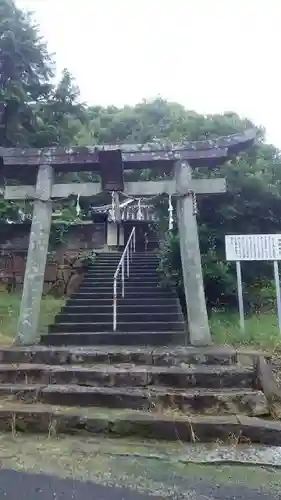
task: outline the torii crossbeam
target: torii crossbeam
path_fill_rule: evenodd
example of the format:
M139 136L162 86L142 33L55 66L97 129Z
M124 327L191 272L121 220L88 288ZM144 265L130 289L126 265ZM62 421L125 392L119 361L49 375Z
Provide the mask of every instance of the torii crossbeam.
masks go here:
M167 194L175 196L177 200L177 217L180 236L181 257L188 317L189 340L192 345L209 345L211 341L205 298L202 274L196 215L194 208L194 194L211 194L224 192L226 188L225 179L192 179L192 168L200 166L207 167L215 167L227 161L230 156L250 146L256 137L255 130L248 130L242 133L216 139L175 144L168 142L160 142L142 145L107 145L83 148L4 149L0 147L0 157L2 176L11 178L30 179L29 185L5 186L4 197L8 200L30 199L34 200L33 216L18 326L17 341L24 344L32 344L37 336L40 307L47 256L52 214L52 199L68 197L72 194L83 196L92 196L104 191L119 191L131 196L145 196ZM123 169L156 168L174 171L173 180L123 183ZM89 171L100 172L102 183L80 183L54 184L54 171L66 172L73 171Z

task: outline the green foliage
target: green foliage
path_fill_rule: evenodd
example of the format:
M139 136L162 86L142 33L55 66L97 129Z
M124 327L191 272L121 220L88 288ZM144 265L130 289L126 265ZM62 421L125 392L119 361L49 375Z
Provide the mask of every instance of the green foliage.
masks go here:
M17 8L12 0L2 0L0 6L0 102L5 103L4 131L2 127L2 136L0 146L29 145L29 139L36 129L36 122L32 107L32 103L45 99L49 92L51 87L49 82L52 75L51 60L45 45L40 38L37 30L32 24L30 16L24 14Z
M114 143L146 143L161 139L173 142L186 139L196 140L234 133L252 126L249 120L242 120L234 113L225 113L222 120L222 115L211 115L206 117L195 112L186 110L183 106L177 103L169 102L161 98L149 101L145 100L135 106L126 106L122 108L111 106L104 108L100 106L90 107L88 111L89 121L78 134L81 145L91 138L91 144Z
M53 74L53 63L45 45L39 35L37 27L33 25L32 16L24 13L17 9L13 0L1 0L0 5L0 146L42 147L58 145L65 146L73 145L77 133L87 121L87 115L83 106L79 101L79 90L75 85L69 72L65 69L57 86L50 84ZM0 203L0 219L5 221L8 217L17 221L19 204L5 202L1 198ZM72 178L70 173L68 179ZM30 211L30 207L26 208Z
M79 103L79 89L74 83L71 74L65 69L63 72L61 80L56 88L52 88L46 101L41 103L34 104L34 111L37 117L37 134L33 136L33 141L32 145L36 147L45 147L46 145L66 147L75 145L76 135L84 124L87 122L87 115L83 105Z
M10 346L14 338L17 327L19 313L21 300L21 293L12 293L14 294L7 293L1 290L0 313L0 345ZM53 323L55 317L61 310L65 303L65 299L61 297L59 298L55 298L50 295L42 298L40 310L39 325L39 329L38 333L46 330L49 324Z
M210 324L213 340L216 345L225 345L225 344L237 346L252 346L264 349L276 348L277 346L280 350L280 332L278 326L277 317L274 311L255 312L257 313L249 315L245 318L245 332L241 331L239 323L239 314L235 311L215 311L210 318Z
M69 228L76 219L77 221L76 204L76 199L70 196L67 202L57 202L57 206L59 210L59 216L55 217L53 223L51 227L50 235L49 244L50 249L54 249L59 246L65 244L67 240ZM81 215L83 219L83 214L81 214Z
M76 135L86 121L86 115L83 106L78 102L79 90L74 84L70 73L65 69L59 84L55 88L51 83L53 64L46 47L39 35L37 27L33 25L31 15L25 14L17 8L12 0L2 0L0 6L0 102L4 103L5 107L0 145L5 146L26 146L41 147L51 145L70 146Z
M208 307L212 307L217 306L221 307L225 306L235 298L235 276L230 273L230 264L223 261L219 260L214 249L208 249L206 253L202 255L202 265L207 302ZM180 253L179 234L176 228L174 231L167 232L160 245L159 252L160 261L159 268L162 278L162 282L164 286L172 286L177 288L182 301L183 308L185 307L183 298L184 294Z
M93 251L86 251L88 252L84 252L81 261L84 266L87 267L91 265L95 262L97 256L95 252Z
M246 297L249 296L250 300L250 307L252 312L265 312L274 310L276 307L276 295L275 282L272 280L263 280L256 277L255 282L247 287Z
M165 234L164 237L160 243L159 251L158 253L160 257L159 270L163 277L162 281L164 286L182 287L182 275L180 254L179 237L178 231L170 231Z
M236 294L236 285L235 278L230 271L231 267L229 263L219 259L215 249L211 248L202 255L202 266L205 289L207 300L207 304L210 308L215 307L223 307L235 300Z
M67 236L69 228L69 224L65 222L64 223L56 224L52 224L50 233L49 242L49 248L50 250L54 250L58 247L66 243L67 240Z

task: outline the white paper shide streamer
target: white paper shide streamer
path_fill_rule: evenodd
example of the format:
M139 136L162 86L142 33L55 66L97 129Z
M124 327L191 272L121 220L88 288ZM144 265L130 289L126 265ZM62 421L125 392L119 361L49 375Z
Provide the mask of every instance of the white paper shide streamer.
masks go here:
M111 217L113 222L116 222L116 206L115 193L113 190L112 195L112 202L111 213Z
M77 197L76 208L76 213L78 218L79 218L81 213L80 200L80 195L79 193Z
M142 216L141 203L141 199L139 199L138 202L138 207L137 216L137 220L142 220Z
M172 198L170 194L169 197L169 206L168 210L169 214L169 230L172 230L173 228L173 221L174 223L173 215L173 211Z

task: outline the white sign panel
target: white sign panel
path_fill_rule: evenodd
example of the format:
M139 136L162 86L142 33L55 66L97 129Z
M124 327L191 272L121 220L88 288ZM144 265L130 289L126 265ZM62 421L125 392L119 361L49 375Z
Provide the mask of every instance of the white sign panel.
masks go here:
M230 261L274 261L281 260L281 234L261 234L257 235L226 235L225 238L226 260Z

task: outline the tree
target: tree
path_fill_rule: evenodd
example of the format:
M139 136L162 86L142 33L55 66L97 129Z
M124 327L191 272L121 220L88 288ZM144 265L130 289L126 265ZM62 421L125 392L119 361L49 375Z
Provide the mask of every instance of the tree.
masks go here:
M48 145L54 146L58 145L62 147L73 146L76 144L76 136L84 125L87 123L87 114L84 105L79 102L80 93L78 88L75 84L72 76L67 69L65 69L60 80L57 87L52 88L49 94L47 101L34 105L34 110L38 121L37 134L33 136L33 145L37 147L44 147Z
M0 101L2 105L2 137L0 141L1 146L25 146L42 147L50 145L70 146L75 140L75 136L85 123L86 117L83 105L79 101L79 90L69 72L65 68L59 83L56 88L51 81L53 74L53 61L44 43L39 35L37 27L33 25L31 14L26 14L17 8L12 0L2 0L0 4Z
M72 76L65 69L58 85L54 86L51 81L53 74L53 61L39 35L37 27L33 25L31 14L25 14L17 8L12 0L1 0L0 5L0 146L42 147L59 145L64 146L69 146L75 143L75 136L86 122L86 116L83 105L79 101L79 89L75 86ZM0 219L5 220L8 216L17 219L19 205L11 202L7 203L2 198L0 210Z
M0 144L5 146L28 145L36 127L36 122L31 104L46 99L50 91L50 79L52 75L52 68L51 59L44 44L38 34L38 30L32 24L30 15L25 14L17 8L12 0L2 0L0 6L0 100L4 106L2 136Z
M220 168L208 170L200 168L194 170L194 177L219 176L226 177L228 189L224 195L199 197L198 202L199 211L198 219L205 287L208 301L210 307L218 303L232 305L236 300L235 272L232 265L225 262L224 245L224 235L228 233L241 233L276 232L280 230L281 207L281 161L280 152L274 147L264 143L264 129L257 129L259 141L251 150L232 159ZM153 101L144 101L134 107L126 106L121 109L114 107L103 108L98 106L89 108L89 123L80 133L80 138L87 133L93 144L104 143L119 143L124 142L137 143L152 142L158 140L176 142L184 139L197 140L231 134L255 126L249 120L240 118L237 114L230 112L205 116L188 110L176 103L170 103L160 98ZM165 237L161 249L163 275L178 285L182 293L182 280L178 236L176 230ZM243 276L247 286L246 290L250 291L257 275L266 280L271 280L271 268L263 264L253 263L245 268ZM160 210L162 225L161 232L167 227L167 202L160 201L156 208ZM156 175L159 179L164 173L149 171L139 173L135 171L131 175L136 180L141 176L148 179ZM254 300L253 296L249 293L249 301Z
M244 129L252 125L249 120L242 120L234 113L225 113L222 120L221 115L211 115L206 117L195 112L186 110L183 106L177 103L169 102L161 98L149 101L145 100L135 106L126 106L122 108L118 108L111 106L104 108L100 106L90 107L88 110L89 118L89 122L84 130L85 135L90 134L95 144L102 143L120 143L124 142L133 143L146 143L161 139L173 142L180 141L185 139L194 140L215 137L219 135L230 134Z

